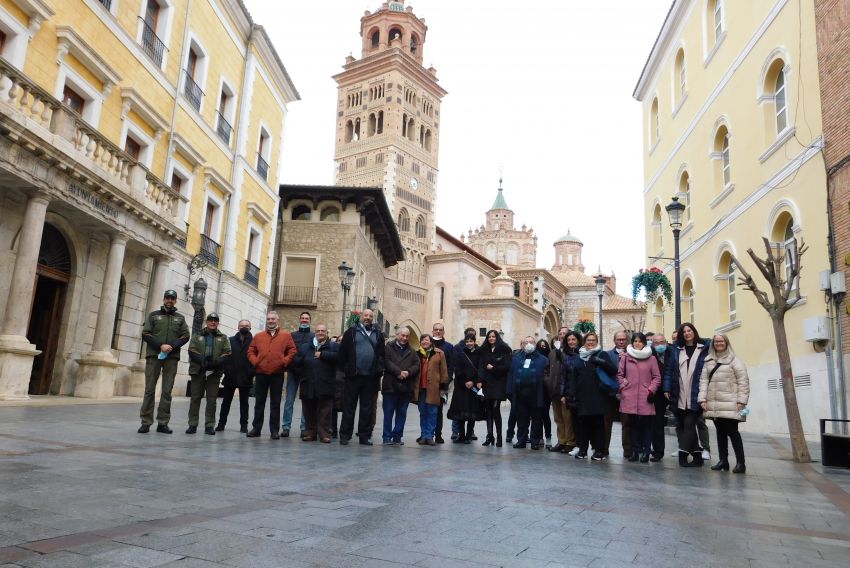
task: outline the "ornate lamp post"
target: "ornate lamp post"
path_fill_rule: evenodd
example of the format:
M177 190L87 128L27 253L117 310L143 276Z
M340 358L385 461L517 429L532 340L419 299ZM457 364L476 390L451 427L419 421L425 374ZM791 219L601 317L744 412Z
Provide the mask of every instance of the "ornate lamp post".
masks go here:
M679 198L674 196L671 203L665 207L669 217L669 223L674 235L674 255L673 259L674 265L674 302L675 324L676 330L681 326L681 293L680 270L680 258L679 241L683 214L686 208L684 204L679 202Z
M343 296L341 312L341 335L345 330L344 328L346 316L346 309L348 293L350 290L354 280L355 274L351 267L347 265L346 261L342 261L342 263L338 266L339 278L343 293Z
M599 314L599 323L598 330L599 342L600 348L602 345L603 338L602 323L602 309L604 292L607 281L605 277L600 273L595 279L596 291L598 296Z
M205 297L208 286L202 276L193 284L193 292L191 302L194 312L192 328L193 335L200 332L204 324L205 310Z

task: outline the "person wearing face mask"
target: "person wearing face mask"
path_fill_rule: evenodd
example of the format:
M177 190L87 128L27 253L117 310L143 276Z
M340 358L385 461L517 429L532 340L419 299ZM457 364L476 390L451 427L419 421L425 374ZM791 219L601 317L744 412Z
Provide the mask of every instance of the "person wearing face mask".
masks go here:
M586 459L589 443L594 449L591 461L600 461L608 458L604 450L605 432L604 415L609 409L608 393L603 392L597 372L598 367L609 375L616 375L617 367L611 360L608 352L602 351L596 333L590 331L584 338L584 345L579 349L578 359L565 366L565 401L576 407L577 438L578 452L573 456L577 459Z
M314 339L299 345L295 363L300 380L299 389L305 423L305 428L301 439L305 442L314 442L317 438L323 443L331 443L331 417L335 390L336 368L339 350L339 345L329 340L327 326L320 324L316 326Z
M620 413L620 402L617 394L613 393L609 395L609 409L605 416L605 440L604 451L608 456L613 425L613 423L619 418L621 425L621 440L623 451L623 456L628 459L633 453L631 445L630 426L630 417L624 413ZM621 330L614 334L614 338L615 348L608 351L610 360L617 366L626 357L629 338L626 332Z
M650 459L652 422L655 412L655 397L661 383L661 377L657 361L653 354L652 347L647 344L647 337L642 333L636 332L631 337L631 344L626 347L627 354L620 361L617 377L620 388L620 411L629 417L631 428L630 432L633 454L627 459L631 462L648 463Z
M551 428L551 418L548 411L551 400L551 396L546 384L548 380L549 369L548 364L544 378L544 387L546 399L545 408L541 410L541 417L543 426L545 441L545 448L551 449L551 441L552 437ZM548 359L552 351L550 344L546 339L540 339L536 345L536 349Z
M239 320L237 333L229 338L232 355L226 360L223 384L223 396L218 423L214 431L224 431L235 392L239 390L240 422L240 432L247 433L247 429L249 414L249 394L253 381L255 371L247 357L248 349L253 339L250 320Z
M545 376L548 366L548 358L538 349L533 337L527 337L522 351L513 358L507 389L512 398L512 404L516 404L517 426L517 439L514 448L521 449L527 447L530 425L530 441L532 450L539 450L543 445L543 430L542 411L547 405L545 386Z
M288 370L285 388L285 399L284 401L280 437L289 437L291 428L291 424L294 412L294 403L301 380L298 374L298 367ZM307 311L303 311L299 316L299 328L291 334L297 350L303 344L311 344L316 335L311 331L311 314ZM300 428L302 438L306 428L304 415L302 409Z
M667 420L666 414L668 406L668 401L663 395L661 396L655 396L655 414L652 421L651 445L652 447L650 461L655 462L659 461L663 458L665 450L665 428ZM653 352L659 367L660 374L663 377L667 359L669 356L669 346L663 333L654 333L650 341L651 341Z

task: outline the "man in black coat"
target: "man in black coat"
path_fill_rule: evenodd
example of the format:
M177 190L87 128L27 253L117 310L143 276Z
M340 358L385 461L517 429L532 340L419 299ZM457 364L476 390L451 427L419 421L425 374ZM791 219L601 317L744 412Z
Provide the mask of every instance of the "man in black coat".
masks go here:
M448 382L445 386L445 390L441 390L441 396L440 403L437 415L437 420L435 432L435 443L440 444L445 443L442 436L443 420L443 407L448 396L448 386L452 383L454 374L454 346L444 338L444 324L440 323L434 323L432 329L432 345L442 351L445 356L448 374Z
M250 320L240 320L238 324L238 330L235 335L229 338L232 352L226 364L223 385L223 397L218 424L214 430L223 431L225 427L235 391L239 389L240 419L240 432L247 433L247 428L249 413L249 392L252 385L255 372L247 357L248 348L252 341L251 324Z
M305 425L301 439L307 443L318 439L323 443L331 443L331 418L333 407L339 344L329 340L327 326L319 323L315 329L315 339L299 344L294 364L300 381L299 388Z
M344 406L342 421L339 431L340 445L348 445L354 431L354 419L359 400L358 433L361 445L372 445L371 438L373 428L372 417L381 378L384 371L385 339L382 332L373 326L373 310L364 309L358 323L346 330L340 343L339 362L345 374Z

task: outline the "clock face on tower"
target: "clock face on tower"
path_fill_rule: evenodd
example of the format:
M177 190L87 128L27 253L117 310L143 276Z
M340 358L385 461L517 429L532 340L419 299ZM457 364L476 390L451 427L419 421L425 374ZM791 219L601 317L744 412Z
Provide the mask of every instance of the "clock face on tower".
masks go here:
M416 178L411 178L410 183L410 187L414 190L416 190L418 187L418 182Z

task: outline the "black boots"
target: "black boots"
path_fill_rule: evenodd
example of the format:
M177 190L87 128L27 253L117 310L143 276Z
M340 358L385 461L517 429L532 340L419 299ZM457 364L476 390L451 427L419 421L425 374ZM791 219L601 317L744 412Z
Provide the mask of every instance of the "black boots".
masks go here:
M729 471L730 467L728 461L723 459L722 458L719 462L712 466L711 467L710 469L714 471Z
M736 474L744 474L746 471L746 467L745 463L739 461L733 469L732 472ZM728 464L727 467L728 469Z
M680 450L678 454L678 463L680 467L689 467L688 458L688 453Z
M680 467L702 467L704 461L702 457L702 451L698 451L690 453L679 450L679 456L678 454L679 464ZM692 456L692 460L689 463L688 458L689 455Z

